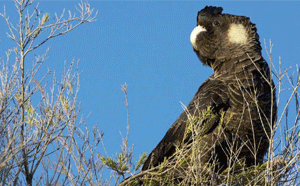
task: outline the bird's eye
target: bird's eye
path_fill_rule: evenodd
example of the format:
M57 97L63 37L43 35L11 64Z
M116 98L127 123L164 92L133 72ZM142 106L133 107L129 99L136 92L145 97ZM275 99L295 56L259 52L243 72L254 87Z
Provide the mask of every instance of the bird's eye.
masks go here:
M212 26L219 27L221 24L219 20L214 20L212 24L214 25Z

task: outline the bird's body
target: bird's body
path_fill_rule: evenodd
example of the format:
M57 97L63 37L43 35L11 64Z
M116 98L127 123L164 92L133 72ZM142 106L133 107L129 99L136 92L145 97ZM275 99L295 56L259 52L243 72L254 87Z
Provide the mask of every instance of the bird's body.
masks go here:
M143 166L142 170L146 170L156 166L175 153L177 147L176 144L190 142L193 134L187 132L187 126L190 115L194 116L201 117L201 113L210 108L214 116L208 121L201 123L199 126L202 132L198 134L202 138L200 147L203 152L201 155L201 162L206 163L217 160L216 171L221 171L228 167L232 155L236 160L244 158L247 166L263 162L263 158L268 149L271 130L275 121L277 109L275 102L275 90L268 65L261 55L261 48L255 25L250 22L249 18L242 16L236 16L228 14L222 14L222 7L206 7L198 13L197 22L197 26L193 31L191 35L191 40L194 50L203 64L207 65L213 68L214 74L205 81L200 87L194 97L185 110L174 123L160 142L151 153Z

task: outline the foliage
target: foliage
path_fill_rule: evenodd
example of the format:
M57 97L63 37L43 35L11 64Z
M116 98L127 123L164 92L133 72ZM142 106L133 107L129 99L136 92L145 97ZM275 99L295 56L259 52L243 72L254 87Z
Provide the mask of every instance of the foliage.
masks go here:
M79 118L79 106L77 102L77 97L80 86L77 64L74 60L61 66L65 68L60 81L50 70L43 74L41 68L45 64L49 48L41 55L33 53L48 41L54 38L68 33L84 23L94 22L96 14L88 3L80 2L76 8L78 16L69 11L67 18L64 11L61 15L52 15L41 12L33 0L15 0L14 2L19 20L17 24L11 23L5 8L1 16L6 21L8 30L7 35L14 43L14 47L6 52L6 57L0 60L0 80L1 84L0 91L0 133L1 137L0 152L0 185L72 185L91 184L101 180L96 176L103 167L95 152L97 146L103 135L96 127L93 132L94 144L90 142L89 130L83 128L84 120Z

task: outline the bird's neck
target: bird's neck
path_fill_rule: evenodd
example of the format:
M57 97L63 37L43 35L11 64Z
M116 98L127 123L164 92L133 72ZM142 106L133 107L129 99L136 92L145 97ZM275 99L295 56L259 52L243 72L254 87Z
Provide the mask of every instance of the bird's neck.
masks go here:
M222 59L218 61L216 61L212 64L213 72L214 70L214 75L215 77L227 75L229 74L232 75L240 73L246 69L248 71L246 72L251 72L256 69L257 69L257 65L255 65L264 59L261 56L261 55L253 53L245 53L245 54L237 56L231 56L231 58L229 59Z

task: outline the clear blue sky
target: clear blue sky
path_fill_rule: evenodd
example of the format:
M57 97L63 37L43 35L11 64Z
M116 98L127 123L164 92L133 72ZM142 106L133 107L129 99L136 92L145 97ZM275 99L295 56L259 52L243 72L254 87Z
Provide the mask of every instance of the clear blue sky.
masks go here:
M188 104L198 88L212 73L211 69L202 65L193 50L189 40L190 33L196 25L197 12L207 5L223 6L225 13L248 16L257 26L261 42L271 40L274 45L273 52L273 59L277 67L279 55L282 59L282 68L294 67L300 63L300 23L299 2L274 1L270 2L248 1L239 2L233 1L139 1L90 1L91 7L98 11L97 21L83 25L67 35L54 39L46 45L51 47L45 67L61 72L65 60L70 62L73 58L80 59L81 81L81 90L78 98L81 103L81 113L85 116L91 113L86 124L92 129L92 125L97 125L104 133L104 142L109 156L115 156L120 149L121 141L120 130L125 136L126 130L126 109L124 103L124 96L120 86L126 82L128 86L130 117L130 144L134 143L134 153L137 157L143 152L150 153L183 110L180 103ZM77 1L40 1L39 8L53 16L55 12L60 13L64 8L74 10ZM4 51L10 46L9 41L5 36L6 26L4 20L0 17L0 57L4 57ZM0 11L6 5L7 14L14 20L17 16L14 4L10 1L0 1ZM265 51L263 55L267 59Z

